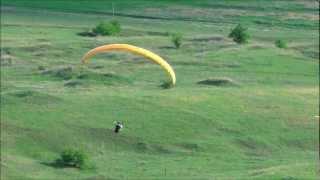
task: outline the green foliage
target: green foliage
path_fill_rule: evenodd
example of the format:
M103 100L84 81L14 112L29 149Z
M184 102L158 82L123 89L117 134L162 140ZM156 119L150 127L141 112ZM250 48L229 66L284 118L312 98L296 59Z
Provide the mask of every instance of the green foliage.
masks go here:
M107 35L114 36L120 34L121 30L121 27L119 22L115 20L113 20L109 22L101 22L91 31L97 35L101 35L105 36Z
M180 33L174 33L172 34L171 35L171 41L177 49L180 48L181 44L182 46L183 35Z
M238 24L233 30L232 28L231 34L230 32L229 37L233 39L233 41L234 41L239 44L247 43L249 38L250 38L250 37L247 31L247 28L244 27L240 24Z
M5 160L1 165L5 170L0 179L153 179L176 179L187 177L194 179L205 179L210 177L220 179L277 179L293 177L297 179L316 179L317 174L314 143L319 141L319 137L314 134L318 122L310 118L318 113L318 88L314 86L318 81L319 63L318 59L306 56L301 51L318 54L318 43L314 39L319 30L301 29L305 26L288 26L290 22L283 18L282 13L273 31L263 31L270 24L255 24L253 20L261 20L268 23L276 18L267 19L270 8L278 11L291 8L297 1L283 0L273 4L266 0L239 1L200 1L186 1L186 3L200 4L205 7L197 7L209 16L203 17L203 13L195 13L193 6L177 5L176 1L169 2L177 8L177 12L163 13L167 18L186 17L195 21L174 21L121 17L121 24L126 21L126 28L138 31L139 36L128 35L115 38L100 38L94 39L75 37L80 27L87 27L104 18L95 13L106 9L112 3L100 0L80 1L42 0L23 1L19 0L5 0L13 4L0 13L5 21L1 29L3 48L8 47L14 60L11 67L1 67L1 133L7 136L1 139L1 159ZM161 89L158 82L167 78L157 65L140 61L130 61L137 56L114 53L115 59L107 54L101 54L93 58L88 68L92 67L92 73L86 71L80 74L76 72L81 56L88 50L99 45L118 42L127 42L155 51L172 65L177 74L178 86L168 90ZM55 153L65 146L75 143L85 147L91 161L98 166L95 172L72 168L58 169L65 166L56 166L50 163L41 163L57 158ZM245 48L238 48L223 39L219 40L215 38L229 33L229 24L235 22L249 25L255 30L249 33L259 45ZM118 13L137 14L145 8L132 8L133 4L156 8L145 12L155 16L159 15L154 2L165 3L170 1L150 1L150 3L135 3L125 0L114 5ZM170 40L165 32L177 32L184 33L183 49L178 51L164 48ZM269 48L270 39L273 47L276 39L290 40L298 44L287 53L280 53L274 48ZM220 4L218 11L224 13L246 7L250 10L248 16L216 16L208 6L213 7ZM127 121L124 131L118 135L111 131L114 120ZM220 79L212 81L211 77L227 77L237 83L242 84L239 88L224 86ZM27 4L35 4L46 11L36 11L35 7L28 9ZM213 23L196 22L198 18L205 18ZM105 86L110 82L121 83L121 86ZM207 85L200 85L196 82L208 79ZM25 5L20 9L13 6L15 2ZM78 15L66 17L65 10ZM46 70L37 70L38 65L45 65ZM203 37L201 41L190 41L196 37ZM131 83L126 84L121 78L128 78ZM265 8L263 12L254 10L253 8ZM56 16L46 16L49 10ZM298 19L307 24L310 20ZM11 25L23 23L24 27ZM120 10L119 5L128 5ZM62 67L73 67L71 71ZM68 77L71 72L72 78L67 81ZM297 8L305 8L300 4ZM43 47L44 43L51 44ZM89 14L80 12L94 12ZM83 84L77 85L80 80Z
M160 85L163 89L168 89L173 88L173 84L170 82L166 82L168 81L164 82Z
M42 71L46 69L44 66L40 65L38 67L39 72L40 71Z
M87 159L88 159L86 155L81 151L73 149L67 149L62 152L61 151L60 157L56 160L56 164L63 167L73 167L82 169L85 167Z
M276 47L281 48L287 48L287 43L283 40L279 40L275 41L275 43Z

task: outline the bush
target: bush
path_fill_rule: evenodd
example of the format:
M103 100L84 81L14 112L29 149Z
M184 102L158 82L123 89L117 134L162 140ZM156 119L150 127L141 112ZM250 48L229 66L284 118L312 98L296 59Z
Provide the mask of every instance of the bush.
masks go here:
M117 35L121 32L121 27L119 22L115 20L113 20L109 22L108 23L104 22L99 23L92 31L94 33L98 35L108 35L112 36Z
M275 41L275 43L276 47L281 48L287 48L287 43L285 41L281 40L279 40Z
M183 38L182 34L178 33L175 33L171 35L171 40L173 44L174 44L176 48L180 48L180 47L182 43L182 38Z
M160 86L164 89L168 89L173 88L174 85L170 82L164 81L166 82L163 82Z
M247 31L247 28L244 27L240 24L239 24L233 29L232 29L231 33L229 35L230 38L233 38L233 42L234 40L235 42L240 44L247 43L250 36L249 35Z
M38 65L38 70L42 71L45 70L45 67L41 65L39 67Z
M60 165L58 166L69 167L73 167L83 169L85 166L87 160L87 156L82 152L77 150L72 149L68 149L66 150L65 150L61 153L59 158L56 160L56 164Z

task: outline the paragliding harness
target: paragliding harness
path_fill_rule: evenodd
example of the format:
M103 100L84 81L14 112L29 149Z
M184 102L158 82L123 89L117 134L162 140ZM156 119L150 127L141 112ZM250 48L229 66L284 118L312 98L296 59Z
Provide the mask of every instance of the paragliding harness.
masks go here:
M118 121L118 123L117 121L114 129L115 134L116 133L119 133L121 131L119 130L123 128L123 124L122 123Z

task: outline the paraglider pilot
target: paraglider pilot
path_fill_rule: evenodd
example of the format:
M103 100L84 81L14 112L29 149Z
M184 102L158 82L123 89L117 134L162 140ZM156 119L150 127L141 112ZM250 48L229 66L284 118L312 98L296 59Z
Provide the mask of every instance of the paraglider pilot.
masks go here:
M114 131L115 133L119 133L120 131L123 127L123 123L122 123L118 121L116 123L115 121L115 126Z

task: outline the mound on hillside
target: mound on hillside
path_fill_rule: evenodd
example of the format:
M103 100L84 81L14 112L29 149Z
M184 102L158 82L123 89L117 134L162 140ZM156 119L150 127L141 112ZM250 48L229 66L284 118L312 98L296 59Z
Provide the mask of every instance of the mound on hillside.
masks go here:
M19 49L33 53L37 52L46 51L53 48L50 42L42 40L41 39L40 43L38 43L34 45L30 45L22 47Z
M73 68L69 66L67 67L62 67L46 70L42 71L41 74L44 75L50 76L56 78L60 79L67 80L71 79L73 75Z
M221 42L225 40L223 37L216 36L214 37L200 37L189 39L189 41L194 42Z
M81 74L76 77L78 79L76 80L84 81L97 82L101 82L104 84L110 85L119 84L131 84L132 82L131 80L127 78L111 72L107 73L103 72L87 71L83 72L81 72Z
M7 50L1 49L1 56L0 61L1 59L0 63L1 61L1 66L7 66L12 65L12 61L15 59L14 56L12 56L9 50Z
M223 77L213 77L215 78L211 78L199 81L198 84L206 85L215 86L234 86L238 84L233 80L231 78Z
M151 31L138 30L134 29L130 29L126 28L127 29L122 29L118 36L122 37L126 37L143 36L147 35L152 36L169 36L169 32ZM99 35L96 33L89 29L90 30L81 31L83 32L78 32L77 35L85 37L95 37Z
M173 88L174 85L171 84L173 83L166 81L164 82L159 86L164 89L168 89Z
M77 70L70 66L65 66L67 67L59 67L50 69L40 68L40 70L38 66L38 70L42 73L39 74L58 80L67 80L67 81L64 85L67 87L72 87L81 86L90 83L101 83L106 85L125 84L130 84L132 83L131 79L122 76L111 72L104 72L89 70L88 69L82 70Z
M75 87L84 85L84 82L83 82L79 80L71 80L67 82L64 84L64 86L69 87Z
M90 30L86 30L88 31L85 31L77 33L77 35L87 37L95 37L98 35Z
M9 93L4 98L8 100L4 102L15 102L16 100L11 98L16 98L20 99L18 101L24 102L24 103L40 105L56 103L60 101L61 99L52 95L36 91L30 90L22 90L24 91L20 91Z
M42 39L36 44L28 44L25 46L20 47L17 49L28 53L34 56L47 56L48 51L49 52L56 51L50 42L46 41L43 39Z
M89 67L89 68L94 69L103 69L105 67L102 65L92 65L90 66Z

